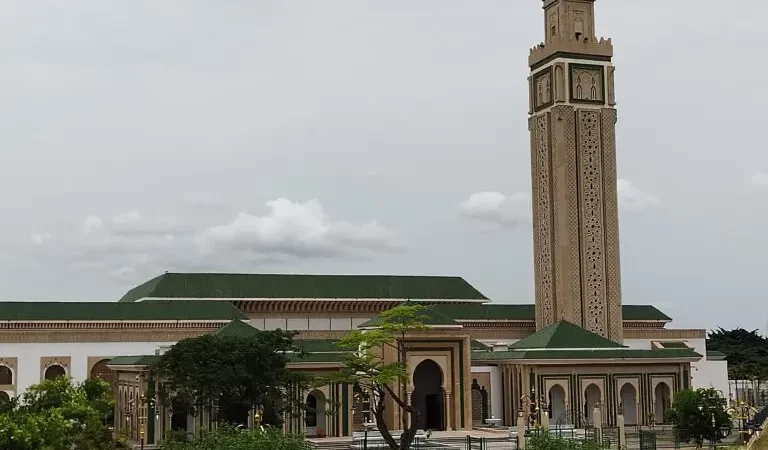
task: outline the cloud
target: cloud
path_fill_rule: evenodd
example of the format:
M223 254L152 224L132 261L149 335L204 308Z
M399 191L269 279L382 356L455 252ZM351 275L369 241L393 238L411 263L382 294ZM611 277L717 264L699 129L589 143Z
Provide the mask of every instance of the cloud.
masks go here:
M488 223L505 228L513 228L519 225L530 221L531 212L530 199L528 195L519 193L508 196L498 192L486 191L472 194L468 199L462 202L459 206L460 213L467 218L481 222Z
M468 199L460 203L459 208L462 215L470 219L504 228L513 228L521 224L530 222L532 210L530 196L522 193L513 194L509 196L499 192L487 191L472 194ZM617 179L618 202L620 208L629 211L640 211L656 207L662 204L660 199L641 190L627 179Z
M52 237L51 233L47 232L42 232L44 233L38 233L31 236L31 241L36 245L43 245L51 241Z
M230 251L237 250L250 252L257 255L280 255L296 257L332 257L356 254L361 251L386 251L396 247L393 233L379 225L375 220L359 225L343 222L332 221L325 212L319 201L313 200L301 203L282 198L267 202L268 214L261 216L240 212L235 219L228 224L213 227L205 231L197 240L201 248L207 252Z
M241 211L228 221L219 219L211 224L203 224L180 214L174 215L147 214L137 210L129 210L106 219L95 215L88 216L68 235L56 240L48 233L32 236L33 242L61 250L77 269L101 271L121 280L144 278L163 271L192 271L241 270L269 263L281 263L310 258L352 258L367 257L374 253L395 251L399 249L395 234L373 220L359 224L331 219L318 200L299 202L281 198L267 202L263 215Z
M661 200L657 197L641 190L630 181L625 179L618 179L617 181L618 199L619 207L629 211L640 211L656 207L661 205Z
M768 188L768 173L762 172L757 173L753 174L750 181L752 186L758 188Z

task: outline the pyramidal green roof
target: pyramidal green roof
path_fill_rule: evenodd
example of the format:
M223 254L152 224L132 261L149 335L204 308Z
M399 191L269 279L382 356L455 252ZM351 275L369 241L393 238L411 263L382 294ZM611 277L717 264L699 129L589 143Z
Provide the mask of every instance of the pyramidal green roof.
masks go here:
M617 343L569 322L563 320L541 330L530 336L515 343L508 348L512 349L596 349L627 348Z
M231 322L217 329L210 334L219 337L247 337L254 336L259 334L259 330L252 326L241 320L232 320Z
M432 276L347 275L299 275L265 274L197 273L165 273L130 290L121 298L119 302L133 302L147 298L174 299L242 299L248 298L283 299L413 299L436 300L464 300L487 301L486 297L462 278L458 277Z
M424 325L431 326L450 326L461 327L460 324L451 318L442 314L436 310L435 305L429 305L417 312L417 319L421 321ZM384 315L381 314L359 325L358 328L374 328L381 325L384 319ZM405 301L400 305L415 305L415 302Z

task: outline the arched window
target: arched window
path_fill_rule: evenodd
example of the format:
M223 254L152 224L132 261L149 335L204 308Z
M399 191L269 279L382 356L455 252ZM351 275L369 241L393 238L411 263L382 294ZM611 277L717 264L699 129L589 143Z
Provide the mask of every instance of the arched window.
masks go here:
M66 376L66 370L61 366L56 364L49 367L45 370L44 379L47 380L52 380L62 376Z
M8 393L4 391L0 391L0 403L2 403L10 401L10 397Z
M306 400L306 412L305 421L306 427L317 427L317 399L314 394L309 394Z
M91 370L90 378L94 379L98 378L109 383L112 388L116 380L117 373L106 366L110 359L105 359L96 363Z
M0 366L0 385L12 385L13 383L13 374L10 368L6 366Z

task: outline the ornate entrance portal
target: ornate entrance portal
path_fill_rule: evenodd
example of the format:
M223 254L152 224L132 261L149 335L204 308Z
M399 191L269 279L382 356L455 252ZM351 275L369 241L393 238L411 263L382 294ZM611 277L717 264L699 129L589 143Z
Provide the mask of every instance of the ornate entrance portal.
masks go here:
M442 387L443 381L443 375L439 365L429 358L420 363L416 368L414 372L413 381L415 389L412 395L412 404L420 413L418 429L440 430L445 430L445 394Z

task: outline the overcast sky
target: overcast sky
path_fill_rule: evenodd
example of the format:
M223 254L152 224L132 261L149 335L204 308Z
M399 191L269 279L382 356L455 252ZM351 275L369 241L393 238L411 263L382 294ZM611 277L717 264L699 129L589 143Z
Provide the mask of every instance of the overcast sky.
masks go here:
M498 303L533 303L532 247L526 77L528 48L543 40L543 16L539 0L208 0L56 1L0 0L0 298L7 300L117 300L129 287L165 271L207 271L461 275ZM655 304L674 318L677 326L765 328L768 203L768 149L765 144L767 91L765 83L768 3L745 0L736 5L716 0L597 0L597 34L614 38L616 57L623 297L625 304Z

